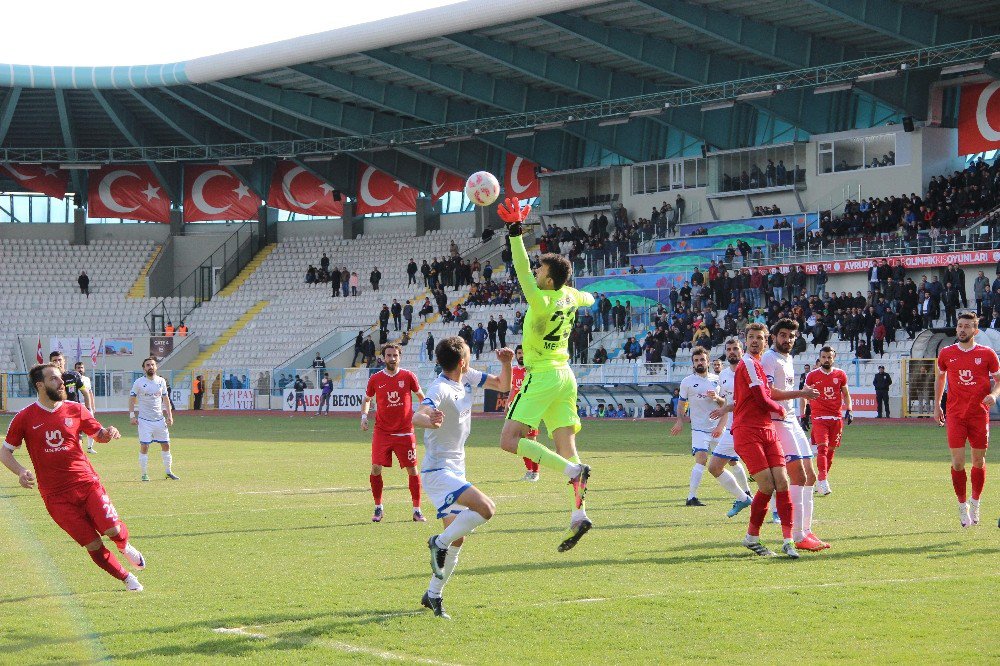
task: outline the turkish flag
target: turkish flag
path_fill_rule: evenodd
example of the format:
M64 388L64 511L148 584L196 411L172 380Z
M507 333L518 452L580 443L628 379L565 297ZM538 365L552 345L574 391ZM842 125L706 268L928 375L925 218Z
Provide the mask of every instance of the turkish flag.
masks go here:
M48 195L48 196L59 199L64 198L67 188L67 173L61 170L47 165L39 165L7 164L0 167L10 174L15 180L27 190Z
M993 150L1000 148L1000 95L995 94L1000 90L1000 80L989 83L973 85L962 85L958 125L958 155L965 155Z
M416 206L417 190L408 186L371 166L359 164L359 182L356 209L357 214L388 212L415 212Z
M463 178L438 168L434 169L432 181L432 201L436 201L443 197L446 192L460 192L464 190L465 182Z
M531 199L540 195L540 185L536 173L538 165L526 159L508 153L506 158L505 181L505 197L516 197L521 200Z
M36 364L43 364L43 353L42 344L40 336L39 336L37 344L36 355Z
M165 223L170 222L170 199L148 165L115 165L104 167L89 174L88 218L122 218Z
M183 218L185 222L221 220L247 220L256 219L261 201L237 176L224 167L212 165L185 166L184 173L184 207Z
M269 190L267 204L275 208L310 215L337 217L343 217L343 201L335 201L333 197L334 187L292 162L283 160L276 167Z

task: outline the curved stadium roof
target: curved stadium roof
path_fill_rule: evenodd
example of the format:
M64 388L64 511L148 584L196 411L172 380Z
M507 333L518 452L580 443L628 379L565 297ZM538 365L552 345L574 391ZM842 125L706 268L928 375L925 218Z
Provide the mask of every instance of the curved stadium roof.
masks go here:
M233 144L360 136L684 89L1000 34L1000 4L969 0L881 0L877 3L848 0L471 0L465 3L175 64L94 68L0 65L0 148L82 149ZM640 161L688 153L704 144L732 148L882 123L906 115L925 118L934 71L913 71L877 84L821 96L797 89L706 115L694 106L611 126L581 121L515 138L504 132L465 137L447 143L350 152L307 166L339 189L352 192L356 160L369 163L427 192L436 166L462 175L480 168L497 169L509 150L555 170L613 161ZM251 183L265 189L274 160L266 157L240 170ZM167 181L180 181L176 163L158 164ZM0 189L17 189L12 182L0 180Z

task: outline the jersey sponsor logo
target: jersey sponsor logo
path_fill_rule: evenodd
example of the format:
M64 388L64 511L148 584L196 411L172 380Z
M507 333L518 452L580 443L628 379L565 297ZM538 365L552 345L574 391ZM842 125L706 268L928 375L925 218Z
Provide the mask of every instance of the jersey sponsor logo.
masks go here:
M64 442L62 431L57 430L47 431L46 430L45 437L46 444L53 449L57 449L63 446Z
M959 381L963 384L969 386L975 385L975 382L972 370L965 369L961 369L959 372Z
M401 402L400 394L396 391L386 393L389 405L398 406Z
M836 397L836 395L834 387L826 386L828 387L824 387L824 397L828 399L832 399Z

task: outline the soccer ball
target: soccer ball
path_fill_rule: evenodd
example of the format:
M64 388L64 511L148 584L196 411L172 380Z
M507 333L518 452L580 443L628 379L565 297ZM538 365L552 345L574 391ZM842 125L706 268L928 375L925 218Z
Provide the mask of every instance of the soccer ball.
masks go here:
M486 171L480 171L471 175L467 180L465 186L465 193L471 202L478 206L488 206L494 203L500 195L500 187L497 178L492 174Z

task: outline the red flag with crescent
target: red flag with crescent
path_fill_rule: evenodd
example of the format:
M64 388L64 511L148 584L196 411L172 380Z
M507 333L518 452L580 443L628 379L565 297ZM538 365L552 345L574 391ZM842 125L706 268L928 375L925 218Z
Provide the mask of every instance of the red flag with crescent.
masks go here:
M290 161L281 161L276 167L269 190L267 204L275 208L310 215L336 217L343 217L343 202L334 200L335 188L302 167Z
M29 191L44 194L54 198L64 198L67 188L67 175L64 171L48 165L5 164L0 167L7 173L19 184Z
M442 198L446 192L460 192L464 190L465 182L463 178L439 168L435 168L433 173L431 198L433 203Z
M505 197L516 197L522 200L529 199L539 196L540 192L540 185L536 173L539 165L524 158L508 153L506 158L505 181Z
M106 166L89 174L88 218L122 218L165 223L170 222L170 200L161 184L148 166L139 164Z
M415 212L416 206L417 190L399 181L369 165L359 164L359 180L356 213L361 214L389 212Z
M958 155L965 155L1000 149L1000 93L1000 80L988 83L962 86L958 124Z
M256 220L261 201L240 178L224 167L212 165L185 166L184 173L184 222L223 220Z
M41 337L39 336L37 344L36 353L36 364L43 364L43 350L42 346Z

